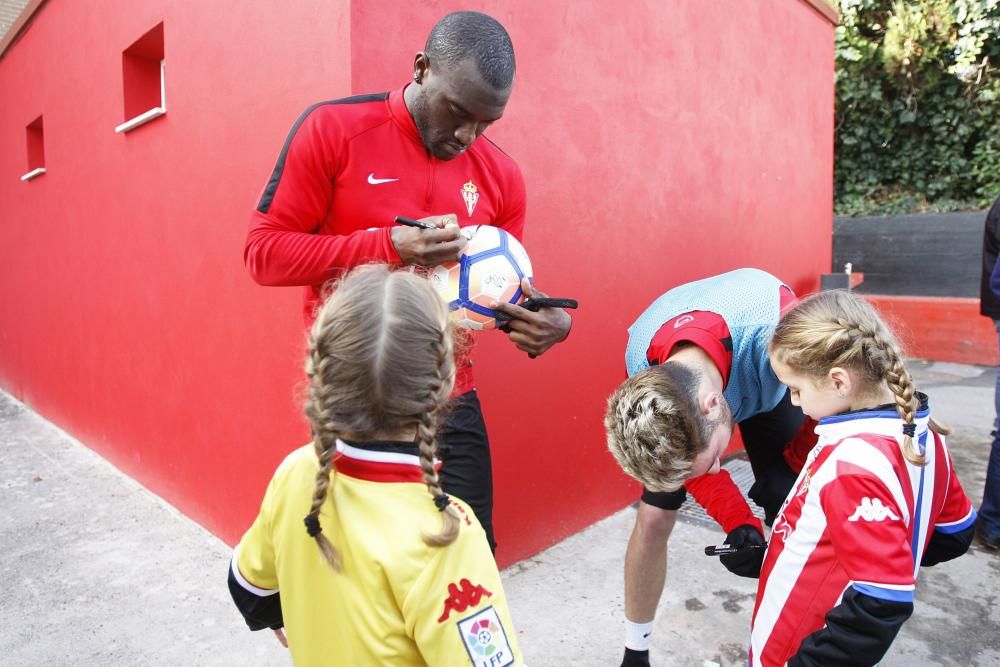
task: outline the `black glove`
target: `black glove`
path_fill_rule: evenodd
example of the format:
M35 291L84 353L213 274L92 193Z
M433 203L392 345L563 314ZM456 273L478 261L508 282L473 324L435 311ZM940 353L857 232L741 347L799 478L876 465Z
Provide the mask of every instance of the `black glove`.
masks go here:
M766 543L763 536L753 525L743 524L734 529L728 534L724 543L736 547L741 547L758 544L761 548L744 549L736 553L720 556L720 561L729 571L739 576L751 578L759 578L765 552Z

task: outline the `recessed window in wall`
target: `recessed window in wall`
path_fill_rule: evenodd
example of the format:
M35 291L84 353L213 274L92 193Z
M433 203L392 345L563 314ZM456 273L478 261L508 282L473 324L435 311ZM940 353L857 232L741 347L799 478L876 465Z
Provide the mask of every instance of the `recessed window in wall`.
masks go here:
M120 133L129 131L165 114L166 110L164 74L164 25L160 23L138 39L122 53L122 61L124 104L124 122L116 127L115 131Z
M28 181L45 173L43 125L43 117L39 116L26 127L27 149L27 161L28 171L21 178L22 181Z

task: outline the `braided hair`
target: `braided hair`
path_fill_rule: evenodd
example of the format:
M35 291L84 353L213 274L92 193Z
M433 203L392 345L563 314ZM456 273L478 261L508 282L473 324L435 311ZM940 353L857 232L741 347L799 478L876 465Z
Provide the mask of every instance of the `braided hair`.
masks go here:
M861 298L843 290L819 292L803 300L783 317L776 328L770 344L770 351L773 357L804 375L822 379L832 367L841 367L855 373L863 392L875 394L882 385L887 386L894 396L896 411L904 422L902 441L904 457L913 464L924 466L926 459L913 442L915 430L914 421L919 405L915 384L905 366L902 349L897 339L872 306ZM931 418L931 429L946 435L950 430Z
M349 437L360 440L377 439L377 435L417 427L422 472L432 498L444 514L444 528L440 535L424 538L429 545L446 545L455 539L459 526L458 516L441 489L435 467L436 433L455 378L452 335L447 308L426 279L406 271L394 271L383 265L369 265L353 270L340 281L320 309L311 330L305 369L309 380L305 412L311 427L318 466L310 509L304 520L308 534L315 539L322 555L334 570L342 568L338 552L322 531L319 517L328 494L338 437Z
M424 535L424 542L431 546L444 546L452 543L457 537L460 525L460 517L441 487L435 462L436 446L436 428L452 385L452 377L454 373L454 357L447 330L442 330L440 338L434 345L434 352L437 358L438 375L428 387L429 400L436 401L438 408L422 414L417 424L417 437L421 467L425 483L438 508L443 514L443 528L437 535Z

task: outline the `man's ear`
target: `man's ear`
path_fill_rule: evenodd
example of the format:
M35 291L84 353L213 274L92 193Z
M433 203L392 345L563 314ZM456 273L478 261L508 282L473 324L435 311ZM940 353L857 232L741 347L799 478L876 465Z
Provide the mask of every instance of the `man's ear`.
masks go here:
M841 367L833 367L828 372L827 376L840 397L848 396L851 393L854 383L851 375L849 371Z
M708 418L713 418L718 414L723 398L719 392L713 391L707 391L703 392L699 392L699 407L702 415Z
M414 58L414 80L418 83L422 83L429 73L431 69L430 60L425 51L419 51Z

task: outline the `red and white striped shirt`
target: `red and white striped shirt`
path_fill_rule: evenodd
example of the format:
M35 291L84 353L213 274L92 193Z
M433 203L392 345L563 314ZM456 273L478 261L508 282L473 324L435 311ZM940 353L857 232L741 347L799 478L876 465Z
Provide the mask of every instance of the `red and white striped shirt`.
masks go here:
M750 665L785 665L808 636L824 627L826 614L836 607L849 587L866 596L896 602L912 602L917 569L932 532L953 533L965 530L975 521L976 514L955 473L943 437L928 430L929 412L924 406L916 415L916 439L925 452L926 466L908 463L902 453L902 421L894 410L878 409L844 414L822 419L816 429L819 439L774 524L761 574L751 633Z

